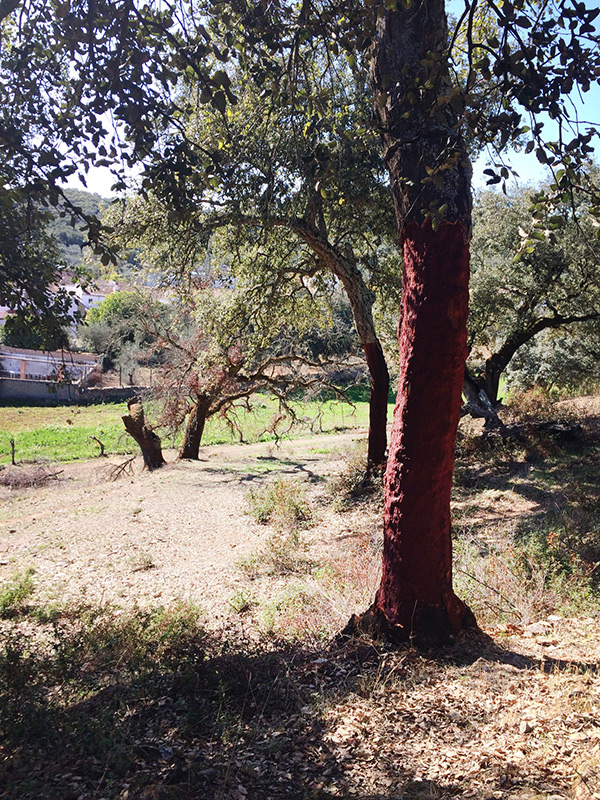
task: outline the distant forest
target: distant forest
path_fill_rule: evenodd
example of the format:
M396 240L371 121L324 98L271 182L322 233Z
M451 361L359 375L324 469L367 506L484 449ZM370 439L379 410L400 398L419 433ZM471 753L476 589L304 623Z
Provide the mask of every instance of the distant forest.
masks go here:
M57 242L60 251L69 267L77 266L81 261L84 255L83 245L86 239L85 233L80 230L78 226L72 227L70 216L60 217L56 212L47 225L47 232ZM107 201L98 194L93 193L82 190L69 189L64 193L72 203L82 208L86 214L99 215L101 208Z
M68 268L76 267L86 258L88 271L95 278L103 278L108 277L107 271L114 275L115 268L111 266L108 270L100 264L100 259L91 256L91 251L84 247L86 240L85 232L80 230L80 225L72 226L70 214L62 217L54 211L52 216L46 227L47 233L56 241L60 254L63 258ZM81 207L86 214L95 215L101 217L104 208L109 205L110 201L98 194L83 190L69 189L64 193L74 205ZM134 251L128 250L119 261L116 271L120 276L128 280L135 280L135 275L141 268Z

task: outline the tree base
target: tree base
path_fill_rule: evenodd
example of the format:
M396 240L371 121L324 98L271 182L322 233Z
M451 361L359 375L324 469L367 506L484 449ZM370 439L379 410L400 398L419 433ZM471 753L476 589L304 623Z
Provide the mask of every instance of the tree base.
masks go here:
M458 615L453 614L454 625L451 621L446 608L442 606L422 605L414 610L410 626L390 623L383 611L374 604L362 614L352 616L340 635L342 639L356 637L365 638L397 644L409 643L417 647L426 647L453 644L457 634L466 629L479 630L474 614L459 598L453 595L453 602L459 604Z
M145 423L143 407L139 398L133 398L128 401L128 406L129 414L121 417L126 430L138 444L141 450L144 462L144 467L150 470L159 469L165 462L162 453L161 440Z

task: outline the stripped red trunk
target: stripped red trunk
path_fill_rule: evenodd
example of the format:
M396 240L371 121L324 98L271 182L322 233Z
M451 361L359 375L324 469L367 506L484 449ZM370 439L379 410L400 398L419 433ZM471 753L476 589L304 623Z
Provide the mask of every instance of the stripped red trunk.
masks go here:
M400 358L399 383L386 476L385 535L382 581L374 605L398 637L440 640L461 629L470 618L464 605L453 593L450 524L450 504L456 431L459 418L466 352L466 322L468 309L469 253L467 233L460 223L442 223L436 233L427 221L422 225L411 223L405 227L403 290L399 338Z
M476 620L453 592L450 505L454 452L466 358L466 325L468 309L469 241L471 224L470 165L461 131L460 106L448 101L456 96L445 56L448 38L444 0L414 0L378 15L371 70L375 99L374 110L380 124L384 158L388 169L404 257L403 290L399 334L400 376L385 479L384 547L381 583L372 607L361 618L350 621L349 629L366 629L400 640L441 643Z

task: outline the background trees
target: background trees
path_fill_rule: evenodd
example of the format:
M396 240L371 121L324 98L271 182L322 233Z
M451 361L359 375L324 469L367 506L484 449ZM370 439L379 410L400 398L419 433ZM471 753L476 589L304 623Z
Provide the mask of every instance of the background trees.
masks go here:
M595 132L593 125L580 124L572 113L571 91L585 91L600 72L600 53L594 22L600 11L569 0L554 0L541 8L528 0L471 2L449 32L443 0L418 0L399 4L316 2L225 3L208 0L165 5L131 0L46 4L26 0L11 55L14 74L23 75L21 133L27 129L27 113L35 124L31 75L50 48L36 84L54 88L44 95L45 110L55 122L38 156L28 147L11 150L30 186L28 169L50 181L46 192L51 202L56 193L56 172L66 150L89 161L91 149L77 137L86 136L98 149L105 135L104 114L111 109L116 126L110 152L102 145L114 165L117 153L129 164L143 162L142 188L155 190L177 212L193 201L195 184L204 198L207 185L218 191L226 178L222 139L199 140L188 121L198 102L211 105L228 120L238 99L232 74L238 66L269 102L268 113L311 108L316 129L323 115L319 90L303 93L306 48L317 52L329 69L342 54L352 70L373 43L371 66L374 107L395 206L398 230L404 253L403 309L400 334L401 369L392 458L387 480L384 577L372 612L394 637L444 638L471 620L451 587L449 505L453 450L465 357L470 219L470 173L466 142L492 145L500 151L519 142L555 171L547 195L568 201L577 183L597 206L597 193L586 179L585 164ZM317 157L319 176L305 202L298 228L317 245L320 259L330 256L321 236L318 196L327 195L332 159ZM286 170L263 174L251 167L244 171L258 197L269 197ZM500 183L511 174L500 159L489 171L491 181ZM553 120L559 135L545 136L546 118ZM334 128L325 143L339 140ZM63 150L53 147L57 137L63 140ZM89 237L98 242L93 223Z
M148 293L135 291L118 291L108 295L98 306L88 311L80 333L80 339L83 346L103 355L105 369L115 368L126 375L131 385L134 381L134 372L140 361L148 359L156 337L155 330L160 320L162 325L167 325L168 311Z
M231 244L230 260L250 241L261 240L270 250L270 263L252 264L256 273L262 270L263 280L280 283L294 276L305 281L324 273L322 280L337 279L347 294L371 378L371 405L368 460L370 468L384 465L389 374L373 318L374 293L384 287L392 294L399 278L399 254L390 247L394 229L388 190L375 139L369 125L370 112L365 70L351 69L343 57L328 62L323 51L300 43L295 53L295 78L288 93L262 87L251 65L240 63L231 67L226 76L238 102L226 111L195 101L186 112L186 138L197 149L185 172L164 176L164 165L151 165L141 185L154 186L167 208L177 207L177 219L208 241L211 232L227 227ZM275 54L279 70L283 71L284 54Z
M32 202L20 202L6 197L6 202L0 202L0 304L9 307L13 313L7 318L2 333L4 342L15 346L55 349L65 346L68 338L63 326L73 322L72 299L66 290L56 286L61 274L61 257L55 241L46 233L45 228L48 218Z
M577 217L573 219L571 204L555 204L538 218L535 242L523 250L523 239L532 223L530 210L532 189L505 195L492 192L483 193L477 198L473 244L471 306L469 322L471 354L470 363L471 376L493 405L497 405L500 379L517 352L544 331L557 331L560 335L545 340L548 344L577 336L580 331L589 336L600 318L600 279L598 246L593 215L589 214L586 203L575 194ZM540 352L541 342L538 338L537 354L540 369L545 360ZM565 385L572 381L572 369L570 376L565 375ZM554 372L555 382L561 385L560 375Z
M333 322L332 300L336 295L334 281L320 279L302 268L296 243L290 244L278 227L266 237L259 226L247 227L244 239L236 226L206 226L203 214L174 215L156 197L145 202L138 198L113 207L110 218L121 241L134 245L160 287L168 291L169 301L162 318L154 314L144 314L144 328L160 361L154 380L154 394L164 402L163 422L177 428L187 419L180 458L197 458L206 419L218 413L233 420L237 404L246 403L260 389L275 395L291 416L294 412L290 401L295 392L329 386L328 372L349 354L348 342L319 346Z

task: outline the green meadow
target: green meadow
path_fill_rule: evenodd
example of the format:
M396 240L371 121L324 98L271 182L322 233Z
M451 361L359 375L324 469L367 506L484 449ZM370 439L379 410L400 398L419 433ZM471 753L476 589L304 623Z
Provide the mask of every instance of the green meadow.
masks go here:
M92 406L0 406L0 464L10 463L11 454L11 439L14 439L16 462L70 461L90 458L98 455L101 449L92 437L96 437L104 444L107 454L126 454L136 452L136 445L124 430L121 416L128 412L125 402ZM368 402L364 399L357 400L353 405L336 401L300 401L294 404L296 419L281 415L277 401L261 395L254 397L249 409L239 408L229 422L221 417L213 417L207 423L203 439L203 445L274 440L278 437L293 438L319 433L327 433L368 426ZM156 430L163 439L163 447L177 447L181 440L181 432L174 434L157 426ZM157 410L150 405L148 409L148 419L154 423L157 419Z

